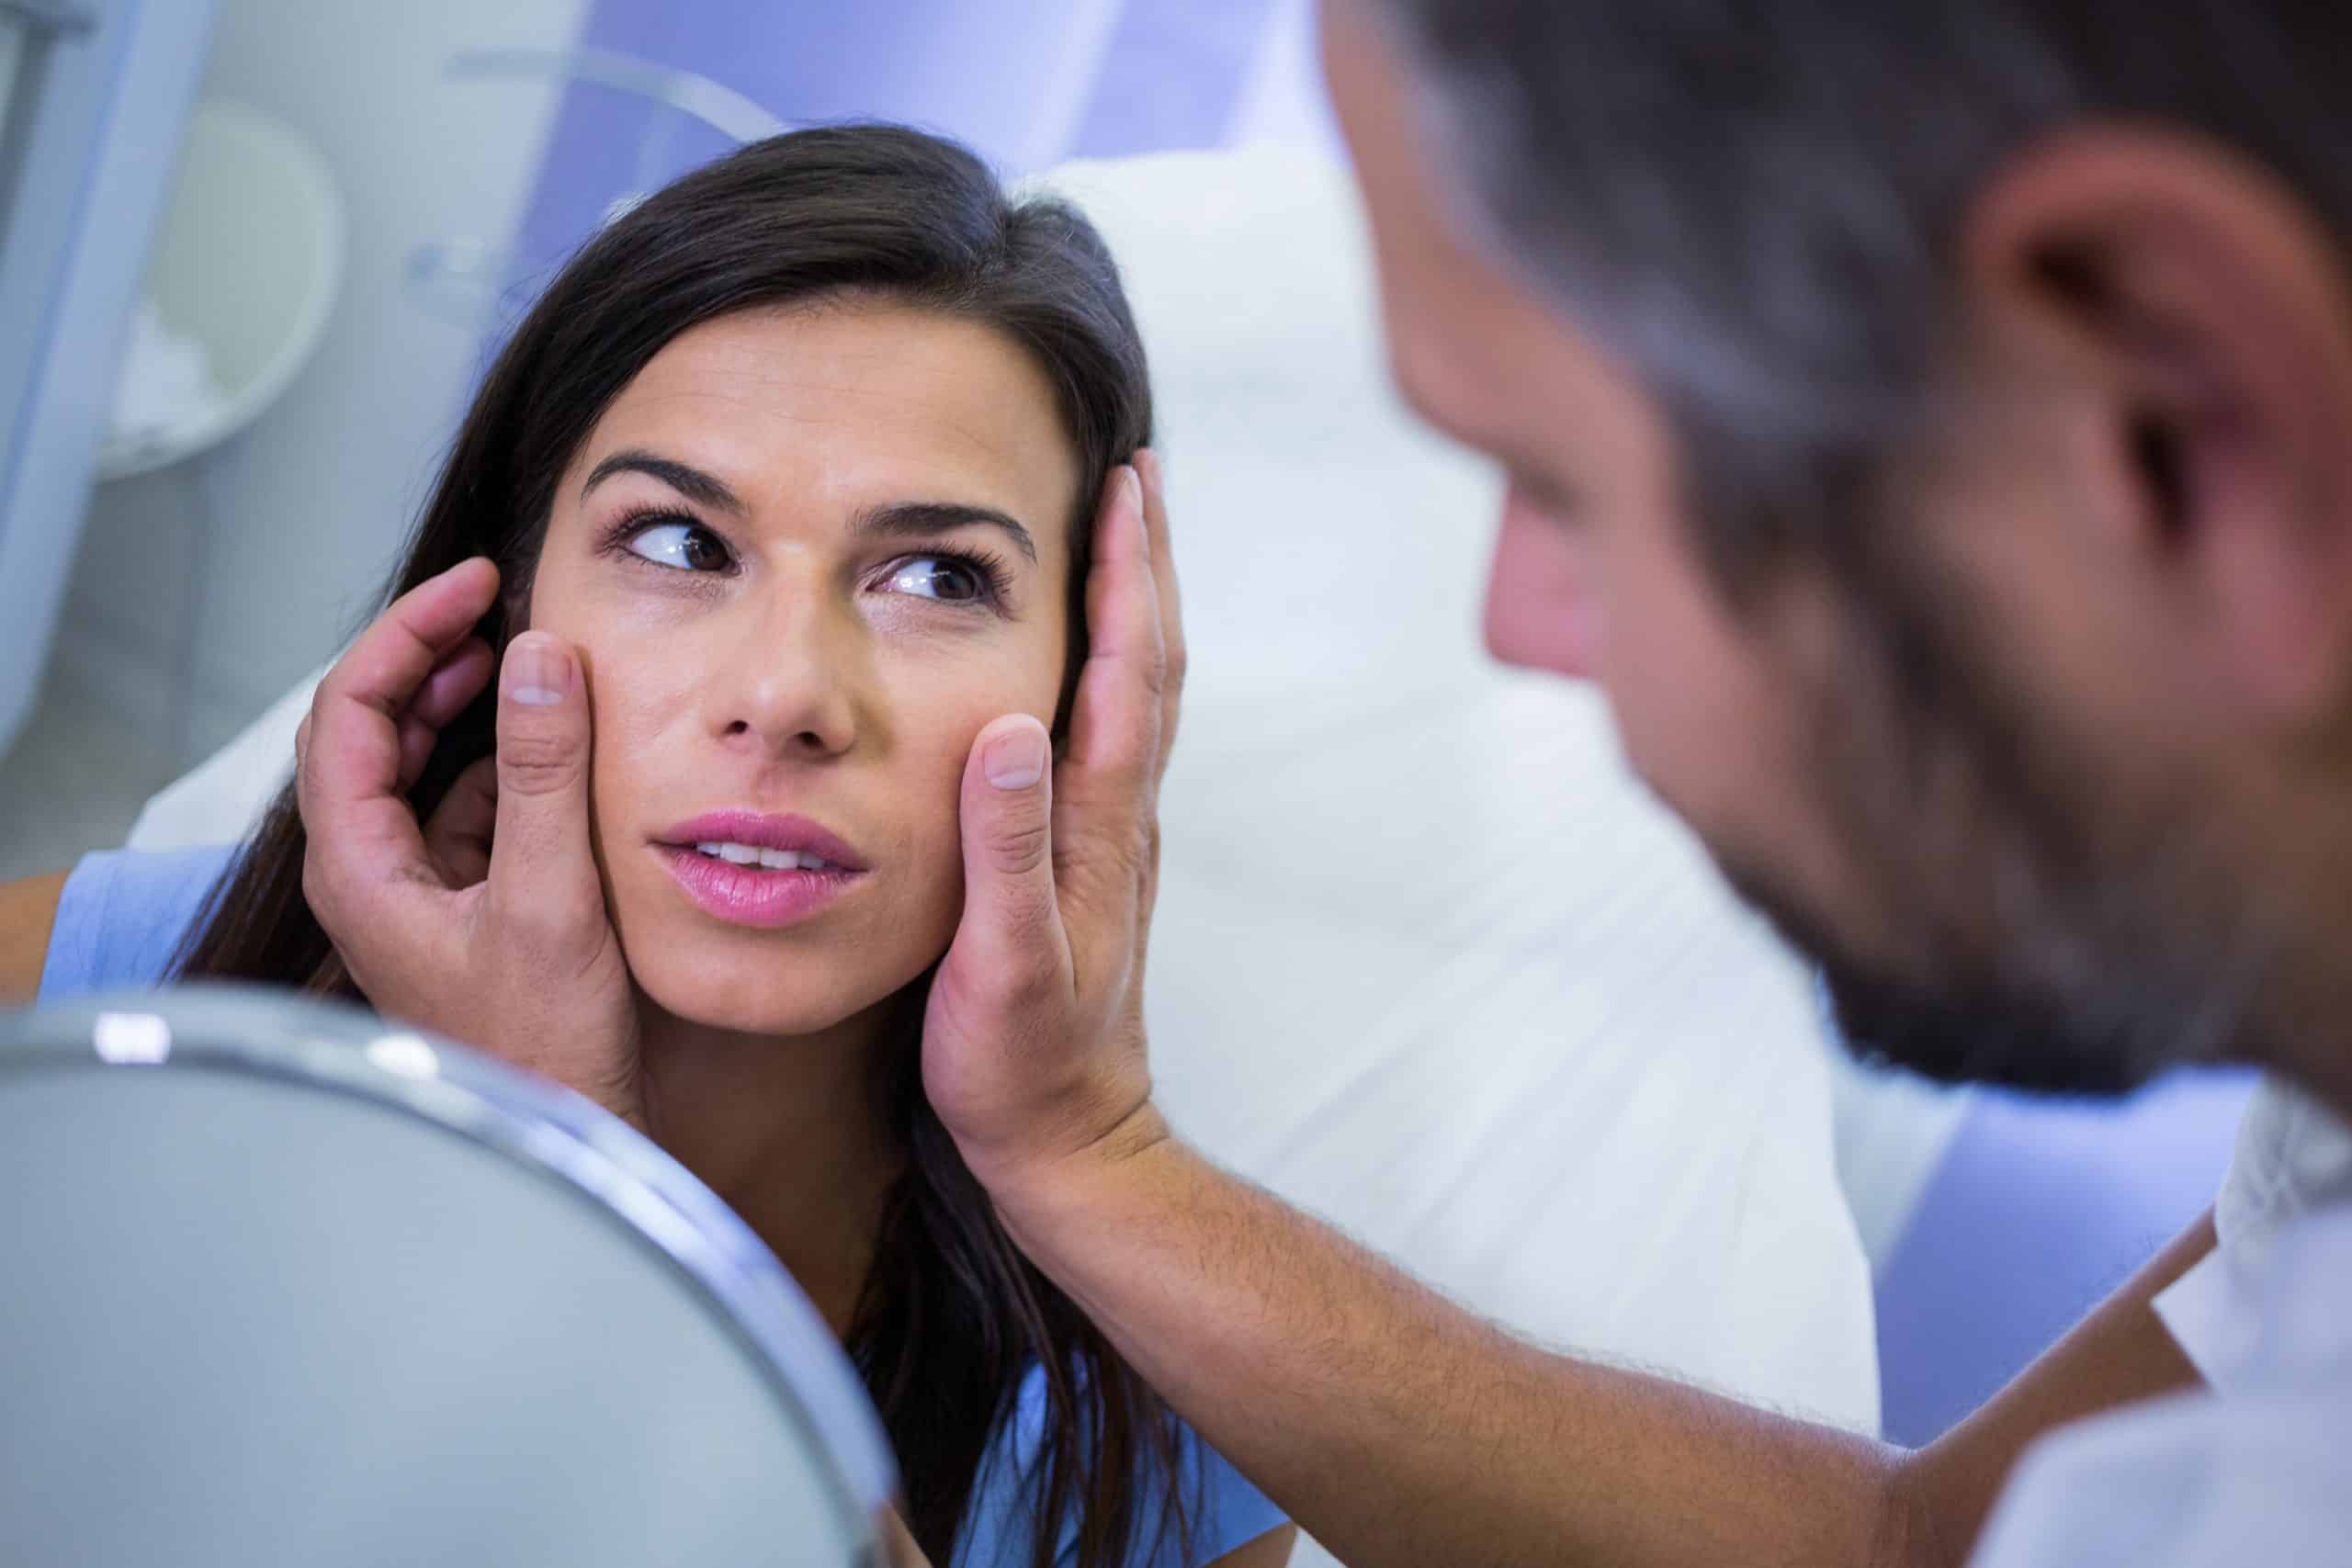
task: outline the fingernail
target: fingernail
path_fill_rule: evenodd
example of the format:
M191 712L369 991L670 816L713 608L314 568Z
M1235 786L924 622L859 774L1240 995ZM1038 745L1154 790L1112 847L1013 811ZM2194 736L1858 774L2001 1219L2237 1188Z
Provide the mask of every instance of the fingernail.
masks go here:
M529 705L553 705L563 701L571 682L571 658L555 639L544 634L525 633L517 637L509 648L503 665L503 690L509 700Z
M1140 522L1142 504L1142 491L1140 479L1136 468L1132 464L1123 466L1121 482L1125 502Z
M1031 787L1044 775L1047 750L1045 735L1034 727L1023 726L992 738L983 752L983 771L990 784L1001 790L1017 790Z

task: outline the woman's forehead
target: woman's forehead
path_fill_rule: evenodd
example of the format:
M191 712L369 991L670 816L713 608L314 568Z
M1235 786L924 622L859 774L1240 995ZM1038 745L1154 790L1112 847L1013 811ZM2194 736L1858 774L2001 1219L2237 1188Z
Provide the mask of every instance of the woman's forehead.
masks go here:
M893 303L832 301L821 306L741 312L698 325L666 344L612 402L573 461L566 484L575 491L607 455L628 449L653 452L720 478L756 513L768 509L855 508L919 495L991 507L1021 518L1041 539L1060 536L1078 465L1046 376L1017 344L985 324Z

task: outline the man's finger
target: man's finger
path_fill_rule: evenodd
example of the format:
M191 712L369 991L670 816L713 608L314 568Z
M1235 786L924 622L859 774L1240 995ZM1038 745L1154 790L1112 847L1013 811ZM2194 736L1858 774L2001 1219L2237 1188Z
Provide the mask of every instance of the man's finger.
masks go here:
M398 720L401 749L400 788L405 793L423 773L441 732L475 700L493 678L498 661L487 643L479 637L470 637L442 658Z
M499 582L497 569L487 558L472 558L424 582L397 600L366 629L321 682L320 693L333 701L355 702L374 706L388 716L407 706L446 656L461 646L493 604Z
M961 786L959 816L966 884L965 908L951 956L1009 1008L1019 1008L1036 989L1055 984L1068 970L1068 954L1056 894L1052 837L1052 758L1046 728L1032 716L1012 715L991 722L976 737Z
M304 740L299 791L306 825L335 861L357 863L366 878L422 868L424 849L417 824L401 795L403 761L398 717L447 654L464 641L495 597L498 572L487 559L477 558L429 581L401 598L364 632L319 685Z
M593 726L578 656L562 640L544 632L525 632L512 639L503 661L497 718L494 846L489 871L489 892L503 927L544 963L586 966L602 946L607 924L591 834L590 771Z
M1187 659L1178 578L1172 553L1165 485L1165 470L1156 451L1147 449L1137 452L1135 466L1141 482L1144 518L1159 610L1165 676L1160 714L1157 774L1164 776L1175 739Z
M451 888L463 888L483 881L488 875L493 844L498 795L495 757L483 757L461 771L423 829L427 852Z
M1068 767L1085 780L1084 794L1090 803L1097 797L1096 781L1115 793L1138 792L1148 784L1157 765L1166 669L1160 607L1143 511L1141 485L1132 468L1121 467L1112 475L1096 533L1087 592L1089 649L1071 711Z
M458 716L486 689L497 672L498 660L489 645L479 637L469 637L440 660L408 706L410 714L436 728L444 728Z

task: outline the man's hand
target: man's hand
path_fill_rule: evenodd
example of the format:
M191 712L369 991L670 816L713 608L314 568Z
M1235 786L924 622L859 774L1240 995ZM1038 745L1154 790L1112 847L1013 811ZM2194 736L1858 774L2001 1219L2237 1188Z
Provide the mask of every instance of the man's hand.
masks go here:
M1158 871L1157 792L1173 739L1183 664L1182 637L1159 466L1148 451L1110 477L1098 515L1086 601L1091 649L1076 692L1066 755L1055 765L1045 727L1027 715L996 719L977 737L961 786L961 826L967 893L961 925L932 986L923 1043L925 1090L974 1171L998 1198L1077 1157L1121 1157L1166 1135L1152 1103L1141 1010L1144 958Z
M460 773L427 824L420 826L405 796L425 766L440 731L477 697L493 672L492 649L472 633L499 591L496 567L477 558L425 582L390 605L322 680L297 738L297 795L307 838L303 893L358 987L379 1010L487 1050L573 1089L642 1127L633 987L605 908L589 833L590 713L580 663L568 646L544 633L525 632L510 641L500 674L495 752Z

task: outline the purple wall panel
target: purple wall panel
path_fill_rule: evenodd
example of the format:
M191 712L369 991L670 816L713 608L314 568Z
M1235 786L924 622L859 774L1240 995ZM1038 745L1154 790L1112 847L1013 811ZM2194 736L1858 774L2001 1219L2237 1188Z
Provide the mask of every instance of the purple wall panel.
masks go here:
M1209 4L1183 4L1179 0L1132 0L1124 7L1090 103L1069 152L1074 156L1114 156L1164 150L1208 148L1223 144L1227 127L1267 34L1274 0L1217 0Z
M1978 1096L1876 1283L1884 1438L1909 1447L1928 1443L1984 1401L2206 1208L2226 1172L2254 1076L2239 1068L2174 1073L2120 1103L1984 1091Z
M1075 34L1090 10L1080 0L832 0L790 5L751 0L593 0L581 43L710 76L793 123L865 117L905 120L961 137L1012 173L1027 161L1218 144L1266 28L1272 0L1106 0L1116 13L1098 59ZM593 231L612 201L639 186L641 150L660 111L617 92L579 85L562 99L538 180L515 239L516 275L507 307L519 312L552 270ZM662 151L654 175L663 180L725 151L725 139L664 116L678 133ZM1057 137L1038 107L1057 99L1076 105L1071 131ZM1091 83L1061 82L1074 50L1084 55Z

